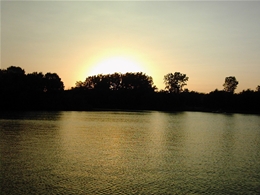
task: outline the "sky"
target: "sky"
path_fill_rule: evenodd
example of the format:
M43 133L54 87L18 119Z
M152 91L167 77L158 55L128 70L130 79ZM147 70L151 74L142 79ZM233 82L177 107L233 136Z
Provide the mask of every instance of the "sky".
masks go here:
M235 76L239 83L236 92L248 89L254 90L260 83L260 1L115 1L1 1L1 69L5 69L10 66L18 66L24 69L26 73L39 72L48 73L46 72L58 73L65 85L65 90L75 86L76 81L84 81L86 77L99 73L103 74L117 72L135 72L140 71L152 77L155 85L160 89L164 89L163 76L169 73L180 72L190 77L186 87L190 90L207 93L216 89L222 90L225 77Z

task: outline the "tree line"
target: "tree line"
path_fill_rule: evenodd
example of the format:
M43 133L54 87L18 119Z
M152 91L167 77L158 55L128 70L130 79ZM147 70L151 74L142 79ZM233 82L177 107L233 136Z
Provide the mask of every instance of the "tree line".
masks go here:
M222 91L217 89L207 94L187 90L186 86L189 79L186 74L178 72L166 74L163 78L165 85L165 90L158 90L153 82L153 78L141 72L137 72L133 73L129 72L124 74L118 73L104 75L100 74L88 77L83 81L77 81L74 87L64 91L64 85L58 74L49 72L45 74L39 72L35 72L27 74L21 67L12 66L5 69L0 69L0 110L102 110L117 109L144 110L183 111L199 111L222 112L260 113L260 86L258 85L255 90L248 89L238 93L234 93L239 83L233 75L225 78Z

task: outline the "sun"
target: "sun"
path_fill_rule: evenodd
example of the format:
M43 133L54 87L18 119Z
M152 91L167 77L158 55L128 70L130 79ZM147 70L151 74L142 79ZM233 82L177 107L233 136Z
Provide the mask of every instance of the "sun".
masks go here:
M137 62L133 59L127 57L119 56L116 56L112 57L101 60L98 62L90 69L89 74L89 75L108 74L112 74L116 72L119 73L134 72L144 72L144 68Z

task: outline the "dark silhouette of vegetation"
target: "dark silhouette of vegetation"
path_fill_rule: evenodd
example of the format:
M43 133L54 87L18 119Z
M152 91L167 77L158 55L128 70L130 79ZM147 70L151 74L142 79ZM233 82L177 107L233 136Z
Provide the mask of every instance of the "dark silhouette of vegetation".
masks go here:
M174 74L170 73L164 76L164 82L166 86L165 89L169 91L171 93L179 93L183 91L183 86L187 85L186 83L188 80L190 78L185 75L187 74L183 74L179 72L175 72Z
M256 88L256 91L259 92L260 92L260 86L259 84Z
M34 72L26 75L24 70L19 67L12 66L4 70L0 70L0 110L13 110L36 109L47 109L58 108L58 103L60 99L61 95L64 90L64 86L62 81L56 73L48 73L44 75L41 73ZM57 102L53 101L56 99Z
M153 85L153 81L152 77L146 75L141 72L136 72L138 73L127 73L125 74L117 73L105 75L100 74L98 75L87 77L85 81L83 82L80 81L76 82L76 87L73 89L77 88L82 89L105 91L118 91L122 90L139 91L143 93L150 92L154 92L155 88L157 88Z
M124 74L118 73L103 75L101 74L87 77L84 81L78 81L75 86L68 90L64 90L64 85L57 73L47 73L35 72L26 74L24 70L19 67L12 66L5 69L0 69L0 110L107 110L111 109L150 110L175 111L194 111L223 112L260 113L260 86L258 85L255 91L248 89L238 93L234 93L238 83L235 77L228 77L225 79L224 90L215 90L206 94L187 90L182 87L187 85L188 77L184 74L177 72L168 74L164 76L165 90L158 91L153 82L152 77L141 72Z
M234 76L230 76L225 78L225 83L223 84L224 88L224 91L232 93L234 93L235 89L237 88L238 82Z
M103 108L110 109L108 108L125 109L148 109L150 105L149 104L152 97L156 88L153 83L152 77L146 75L141 72L135 73L128 73L124 74L118 73L103 75L100 74L98 75L87 77L85 81L83 82L80 81L76 82L76 87L71 89L69 93L77 93L84 94L84 97L88 100L90 104L96 108L102 109Z

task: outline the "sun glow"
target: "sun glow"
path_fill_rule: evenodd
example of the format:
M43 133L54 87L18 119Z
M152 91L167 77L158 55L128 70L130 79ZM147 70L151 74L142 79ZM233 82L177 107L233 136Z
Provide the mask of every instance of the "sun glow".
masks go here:
M115 56L117 57L113 57L102 60L93 66L93 68L89 70L89 75L106 74L112 74L116 72L118 73L135 72L145 72L144 68L137 62L135 60L125 57L119 56Z

